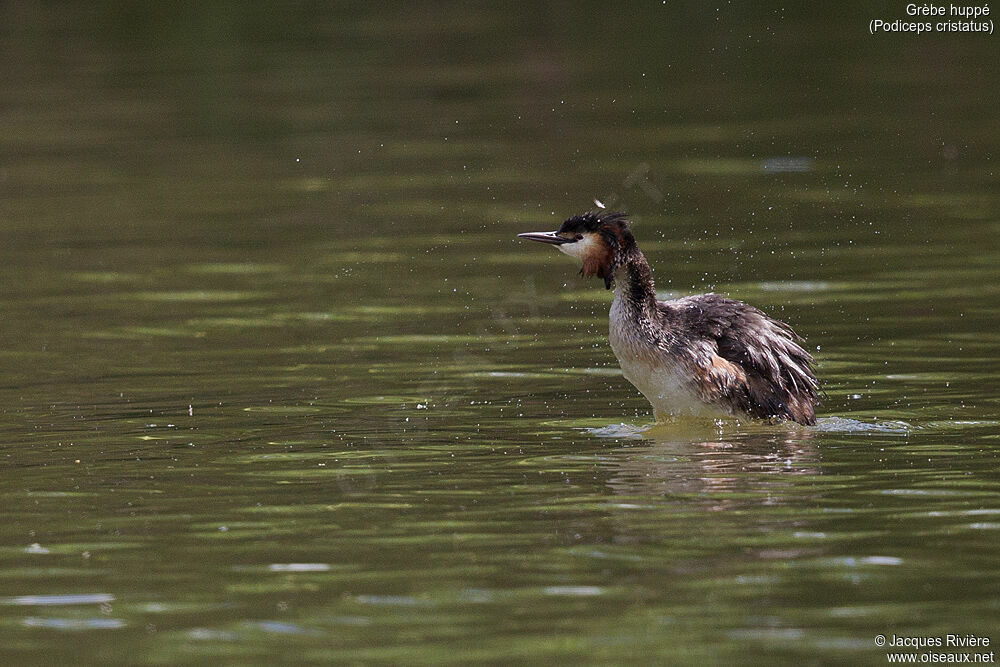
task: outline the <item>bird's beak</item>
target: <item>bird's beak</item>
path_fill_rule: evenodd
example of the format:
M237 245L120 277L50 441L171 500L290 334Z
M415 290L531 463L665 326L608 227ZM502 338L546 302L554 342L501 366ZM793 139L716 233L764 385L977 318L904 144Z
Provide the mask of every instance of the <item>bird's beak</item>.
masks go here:
M554 231L552 232L533 232L521 233L517 235L519 238L523 238L534 241L555 245L559 245L571 242L574 240L558 236L558 232Z

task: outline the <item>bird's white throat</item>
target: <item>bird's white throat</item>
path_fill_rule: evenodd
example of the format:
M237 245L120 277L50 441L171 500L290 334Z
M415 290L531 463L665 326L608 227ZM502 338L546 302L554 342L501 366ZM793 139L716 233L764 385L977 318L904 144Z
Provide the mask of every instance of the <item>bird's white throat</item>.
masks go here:
M570 256L579 259L581 262L598 249L597 244L601 242L597 235L590 234L586 234L583 238L576 242L562 244L557 247L560 251Z

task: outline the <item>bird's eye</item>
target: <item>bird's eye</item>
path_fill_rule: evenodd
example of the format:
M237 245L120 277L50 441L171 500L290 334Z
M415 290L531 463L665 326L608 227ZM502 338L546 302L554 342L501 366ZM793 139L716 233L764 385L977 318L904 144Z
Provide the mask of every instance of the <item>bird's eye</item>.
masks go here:
M583 235L581 234L576 234L574 237L576 241L583 239Z

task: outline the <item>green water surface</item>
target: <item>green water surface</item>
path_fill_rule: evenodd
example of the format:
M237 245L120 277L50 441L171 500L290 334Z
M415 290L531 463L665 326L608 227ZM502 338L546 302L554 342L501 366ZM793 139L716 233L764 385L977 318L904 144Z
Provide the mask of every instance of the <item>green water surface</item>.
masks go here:
M869 35L869 19L903 17L903 7L847 4L778 10L695 3L410 4L406 5L31 3L0 5L0 664L246 664L369 663L887 664L874 637L974 634L1000 642L1000 360L1000 217L997 38L981 34ZM816 356L826 396L817 427L700 422L652 426L649 405L621 376L606 340L609 293L550 249L518 242L516 232L551 229L595 200L630 211L663 298L713 290L748 301L795 326Z

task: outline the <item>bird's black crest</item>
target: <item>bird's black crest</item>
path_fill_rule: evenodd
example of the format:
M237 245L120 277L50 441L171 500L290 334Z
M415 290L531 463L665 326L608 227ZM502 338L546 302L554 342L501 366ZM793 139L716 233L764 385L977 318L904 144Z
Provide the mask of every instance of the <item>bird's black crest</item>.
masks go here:
M623 212L588 212L569 218L563 222L559 230L561 232L575 233L596 232L615 227L628 225L627 214Z

